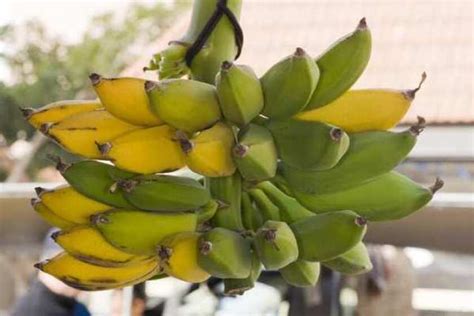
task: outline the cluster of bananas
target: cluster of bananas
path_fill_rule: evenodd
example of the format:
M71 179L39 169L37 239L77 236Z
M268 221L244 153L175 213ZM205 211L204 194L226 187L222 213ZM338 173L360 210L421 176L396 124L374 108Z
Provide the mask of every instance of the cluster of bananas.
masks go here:
M69 151L89 159L69 164L58 159L57 168L69 184L53 190L37 188L38 199L33 199L33 206L44 219L61 230L51 236L65 251L49 260L37 264L38 268L79 289L98 290L125 286L155 277L170 276L190 282L202 282L211 276L224 279L226 294L240 294L252 287L262 270L277 270L290 285L311 286L317 282L320 264L345 274L360 274L372 268L363 240L368 222L399 219L423 207L443 184L439 179L431 188L425 188L392 170L408 155L424 125L424 120L402 132L387 131L402 119L419 88L403 91L383 89L355 90L347 91L362 73L370 56L371 36L363 18L356 30L338 41L315 60L300 48L273 66L259 79L249 66L224 62L215 80L215 85L189 79L170 79L154 82L136 78L105 78L93 73L90 78L99 101L62 101L37 110L23 109L29 122ZM196 177L176 176L169 172L188 167Z

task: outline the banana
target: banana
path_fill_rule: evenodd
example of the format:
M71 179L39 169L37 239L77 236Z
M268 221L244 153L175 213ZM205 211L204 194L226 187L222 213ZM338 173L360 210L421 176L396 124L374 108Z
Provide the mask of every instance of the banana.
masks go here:
M248 192L244 191L242 193L241 209L241 213L243 225L246 230L249 230L254 232L258 230L263 224L263 220L262 215L258 209L254 206L252 201Z
M341 129L337 127L318 122L307 121L303 121L290 118L278 121L270 121L267 125L273 136L280 156L280 159L290 166L295 168L307 170L325 170L334 167L348 150L350 141L349 136Z
M232 129L221 121L210 128L202 131L190 139L181 134L178 136L182 149L185 154L185 161L189 169L197 173L207 177L223 177L232 175L235 172L236 168L232 158L232 148L234 144L234 137Z
M101 102L94 100L65 100L63 101L58 101L47 105L37 109L29 108L22 108L20 109L25 119L34 127L38 129L44 124L53 124L61 121L70 116L80 113L93 111L102 108Z
M58 159L56 168L71 186L80 193L99 202L120 208L134 208L116 188L116 181L134 177L136 174L121 170L113 166L95 161L81 161L71 164L67 164Z
M199 241L198 263L200 267L216 278L246 278L251 274L252 260L250 242L243 237L238 233L231 230L220 227L216 227L202 235Z
M154 126L163 124L163 121L152 112L150 108L150 104L144 87L146 80L139 78L121 77L123 78L104 78L97 74L93 73L89 77L97 95L108 112L120 119L135 125L148 126Z
M253 244L260 259L266 270L277 270L284 267L298 259L298 245L294 234L288 225L284 222L268 220L264 224L263 226L259 228L254 237Z
M197 214L198 218L197 220L199 225L200 224L207 223L216 213L219 208L224 207L221 203L213 199L212 199L207 203L197 210Z
M256 185L257 188L263 191L266 196L272 201L272 203L278 207L280 214L280 218L287 223L290 224L301 219L314 215L311 211L302 206L296 199L288 195L281 191L274 185L268 181L263 181Z
M278 158L277 151L273 138L269 131L264 127L253 124L252 123L239 131L238 140L240 141L233 147L233 153L234 161L242 177L248 181L260 181L271 178L275 175L277 167L277 162Z
M33 208L49 225L63 229L67 229L72 227L76 224L67 220L62 218L54 213L47 207L38 199L34 198L31 200L31 204Z
M302 110L307 104L318 82L319 76L319 68L309 55L301 48L297 48L294 54L285 58L270 68L263 76L261 80L264 96L264 103L263 114L270 118L284 118L292 116Z
M231 62L222 62L221 71L217 74L215 83L222 113L226 120L238 126L245 126L260 113L264 105L264 99L261 84L253 69L245 65L236 65Z
M166 125L159 126L134 130L111 140L105 143L97 144L99 150L103 158L109 159L119 168L133 172L147 174L165 172L177 170L185 166L184 156L178 142L174 140L176 130Z
M149 175L126 180L122 180L118 182L118 187L122 189L125 199L132 205L141 210L175 212L193 210L197 209L210 201L211 197L209 191L196 180L191 178L167 175Z
M310 287L315 286L319 278L320 272L320 262L311 262L299 259L282 268L279 271L283 279L289 284L293 286L302 287Z
M67 117L63 120L53 124L45 123L40 128L41 131L56 141L61 146L69 152L83 156L87 158L100 159L102 156L97 147L96 143L106 142L116 137L131 131L136 130L139 126L132 125L115 117L105 110L100 109L92 111L79 113Z
M247 190L255 203L262 216L264 222L269 220L278 221L280 220L280 213L279 209L267 196L262 190L257 188Z
M243 230L243 226L241 214L241 202L242 180L239 174L235 173L234 175L224 177L206 178L205 181L205 185L208 189L212 197L220 201L222 205L211 220L211 224L216 227L221 227L238 231Z
M297 114L295 118L299 120L324 122L328 124L336 125L350 133L378 130L387 130L395 126L404 117L422 84L426 78L426 74L422 73L422 78L417 88L409 90L374 89L352 90L347 92L329 104L319 108Z
M330 170L314 171L302 170L291 167L286 164L281 164L281 171L292 190L310 194L315 193L320 194L338 191L357 186L389 171L399 164L408 154L414 146L417 139L417 135L424 129L424 120L420 118L419 124L405 131L401 132L377 131L354 134L350 135L351 143L347 152L337 165Z
M154 55L152 60L150 61L149 66L144 68L145 71L154 70L158 70L158 75L161 80L165 79L178 78L182 77L186 75L190 74L190 70L187 66L185 60L185 56L189 46L181 42L175 41L170 42L168 47L159 53Z
M371 54L371 34L366 22L365 17L360 21L355 31L341 38L315 60L320 72L318 84L305 110L315 109L323 106L338 98L354 84L366 68Z
M146 280L156 274L159 263L157 259L151 259L135 265L120 267L106 267L98 266L83 262L64 252L52 258L42 262L35 264L36 268L55 277L71 287L85 291L94 291L118 288L139 283Z
M246 278L237 279L233 278L224 279L224 294L233 296L236 295L241 295L248 290L254 287L255 283L258 279L262 271L262 265L255 251L252 250L251 269L250 275Z
M434 193L443 186L443 182L439 179L429 188L422 187L405 176L393 171L391 171L358 186L340 191L323 194L306 194L295 190L295 196L298 201L316 213L322 213L348 209L350 208L365 218L371 221L382 221L399 219L407 216L422 208L432 199Z
M327 267L333 270L344 274L351 275L356 275L368 272L372 269L372 265L367 249L363 243L359 242L356 246L351 249L343 254L335 258L328 261L323 261L322 264Z
M160 259L160 263L162 268L166 274L187 282L196 283L202 282L208 279L210 275L198 265L198 249L200 234L193 232L183 232L165 238L158 247L158 256Z
M146 256L138 256L124 252L110 245L98 231L92 227L81 225L65 230L54 232L50 237L69 254L79 260L88 263L95 265L107 267L113 267L126 266L140 263L151 258Z
M130 210L113 210L100 214L94 215L91 220L93 224L101 233L107 241L117 248L126 252L139 255L152 255L156 254L156 246L167 236L180 232L195 231L197 224L197 215L193 213L166 213L146 212Z
M91 199L81 194L72 187L67 185L63 185L51 190L45 189L40 187L36 187L35 190L42 203L54 214L70 222L77 224L88 224L90 216L111 209L111 206Z
M298 243L299 251L299 258L308 261L324 261L332 259L348 251L361 241L366 231L366 225L367 221L352 211L339 211L335 212L311 216L291 224L290 226Z
M209 84L192 80L178 79L171 79L158 82L146 81L145 88L150 102L151 110L159 116L166 123L180 130L190 133L197 132L209 127L218 121L221 117L220 110L215 87Z

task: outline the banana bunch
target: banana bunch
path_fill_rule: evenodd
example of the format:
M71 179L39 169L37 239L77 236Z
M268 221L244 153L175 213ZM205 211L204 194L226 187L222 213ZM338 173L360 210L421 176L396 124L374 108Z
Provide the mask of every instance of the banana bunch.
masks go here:
M94 73L89 77L98 99L89 101L60 101L38 109L21 109L27 120L65 149L87 159L68 164L57 157L57 168L68 184L54 189L37 188L31 205L43 219L61 230L51 236L65 251L35 266L72 286L84 290L100 290L126 286L157 276L169 276L193 283L202 282L213 276L224 280L225 292L230 295L239 295L252 287L263 270L279 271L286 283L296 286L312 286L317 282L321 265L342 273L354 275L369 271L372 266L363 240L368 222L400 219L417 211L428 203L444 183L439 179L428 189L393 170L411 151L425 125L424 118L405 131L390 131L404 116L426 76L414 90L371 89L349 90L367 65L371 49L371 35L364 18L355 30L339 40L316 59L300 48L274 65L260 79L250 67L222 59L213 83L179 78L189 71L182 62L187 46L175 41L157 57L150 68L159 68L163 80L154 82L138 78L106 78ZM186 168L195 173L195 178L170 173Z

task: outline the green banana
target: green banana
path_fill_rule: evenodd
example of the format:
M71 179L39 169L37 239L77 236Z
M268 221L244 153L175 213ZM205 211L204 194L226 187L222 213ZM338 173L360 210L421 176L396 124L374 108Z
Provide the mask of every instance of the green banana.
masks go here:
M322 213L340 210L344 210L350 208L365 218L371 221L380 221L400 219L413 213L421 208L429 202L432 198L434 193L441 188L443 184L442 180L437 179L434 185L429 188L421 186L405 176L394 171L391 171L358 186L344 190L325 194L306 194L295 190L295 196L298 201L316 213Z
M152 255L156 254L156 247L162 239L172 234L189 231L192 232L196 230L197 222L197 215L194 213L166 213L146 212L130 210L113 210L91 216L91 222L101 233L107 241L117 248L129 253L141 255Z
M220 278L245 278L250 275L252 263L250 242L243 237L238 233L228 229L220 227L216 227L202 235L199 241L199 245L198 262L199 266L213 276Z
M264 96L264 103L263 114L270 118L283 118L292 116L305 108L318 82L319 76L319 68L309 55L301 48L297 48L294 54L285 58L270 68L263 76L261 80Z
M340 211L311 216L291 224L290 225L298 243L299 251L299 258L308 261L320 261L329 260L342 254L354 247L357 243L361 241L366 231L366 220L352 211Z
M178 79L170 79L157 82L147 81L145 84L145 89L147 93L152 111L160 117L163 121L177 129L192 133L202 130L216 123L221 117L220 109L218 101L215 87L209 84L192 80Z
M281 159L286 164L292 167L307 170L325 170L334 167L348 150L350 141L349 137L342 129L323 123L311 121L304 121L291 118L284 120L270 121L267 125L273 136Z
M132 178L137 175L117 168L113 166L95 161L86 160L70 164L67 164L58 159L56 168L71 186L80 193L90 198L103 203L120 208L134 208L124 197L121 193L116 190L116 181Z
M245 126L261 112L264 104L264 100L262 88L259 80L253 69L245 65L236 65L230 62L223 62L220 71L216 77L216 88L223 116L232 123L239 126Z
M256 208L253 204L253 202L250 197L249 193L243 190L242 195L241 207L243 227L247 230L256 232L259 227L263 225L263 219L261 213Z
M350 146L347 152L337 165L331 169L319 171L312 171L296 169L284 163L281 164L281 171L293 191L299 191L305 193L317 193L319 194L343 190L359 185L389 171L399 164L408 154L414 146L418 135L424 127L424 121L422 118L418 125L413 126L408 130L401 132L377 131L358 133L350 135Z
M282 268L298 259L298 245L294 234L286 222L282 222L269 220L264 223L264 225L258 229L254 238L253 243L257 253L266 270L277 270Z
M239 142L234 146L233 153L234 161L243 178L249 181L260 181L271 178L276 174L278 156L273 138L269 131L264 127L253 124L249 124L246 128L240 130L238 138Z
M126 200L132 205L141 210L158 211L166 211L170 212L179 211L193 210L203 206L210 201L211 197L209 191L196 180L186 177L182 177L167 175L150 175L124 180L118 181L118 186L123 190L123 194Z
M252 250L251 265L251 270L250 275L246 278L236 279L238 278L232 278L224 279L224 294L229 295L242 295L246 291L254 287L255 283L258 279L261 273L262 269L262 265L256 252Z
M320 270L320 262L311 262L300 259L293 262L279 270L280 273L283 278L288 284L299 287L310 287L314 286L317 282L319 278Z
M280 213L279 209L266 195L262 190L257 188L253 188L248 191L251 197L254 201L256 205L262 216L263 221L273 220L278 222L280 219Z
M343 254L333 259L327 261L323 261L322 264L327 267L333 270L344 274L351 275L356 275L368 272L372 269L372 265L367 249L363 243L359 242L356 246L351 249Z
M222 207L221 203L213 199L211 199L204 205L197 210L198 222L200 224L202 224L208 222L215 214L220 207Z
M341 38L326 51L316 59L316 64L318 65L320 72L319 82L305 110L314 109L326 105L340 96L352 86L364 71L368 63L371 52L371 34L367 26L365 18L362 18L355 31Z
M226 228L238 231L243 229L243 226L241 214L241 191L242 181L240 176L236 171L232 176L222 177L205 177L205 185L209 190L213 198L219 200L223 204L221 208L219 208L214 216L211 220L211 225Z

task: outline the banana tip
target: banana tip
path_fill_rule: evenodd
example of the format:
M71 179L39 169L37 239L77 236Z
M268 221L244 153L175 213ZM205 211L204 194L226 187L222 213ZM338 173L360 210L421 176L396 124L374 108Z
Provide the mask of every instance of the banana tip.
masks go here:
M357 216L355 220L355 224L358 226L364 226L366 225L368 221L364 218L360 216Z
M165 261L169 260L172 254L172 248L160 245L157 248L157 254L159 258L163 261Z
M180 141L179 139L180 146L184 154L188 154L192 151L194 147L194 143L188 139L181 139Z
M426 121L423 117L419 116L417 116L417 120L418 120L417 124L414 125L410 127L409 131L412 135L416 136L420 135L422 131L426 128Z
M427 77L427 76L426 72L423 72L421 76L420 82L419 82L418 86L414 89L408 90L404 92L404 95L408 100L413 101L415 98L416 94L421 88Z
M43 271L43 268L45 263L43 262L39 262L37 263L36 263L32 266L35 268L41 271Z
M231 67L232 69L233 63L229 61L224 61L221 66L221 69L224 71L226 71L230 69Z
M332 128L330 131L330 136L332 140L336 142L340 141L343 135L343 130L339 128Z
M36 194L37 194L38 197L42 197L40 196L45 193L47 190L48 192L48 190L42 187L35 187L34 189Z
M304 49L300 47L297 47L294 53L294 56L297 57L301 57L306 55L306 53Z
M146 92L150 92L151 91L157 87L157 84L155 82L151 81L147 81L144 83L144 87Z
M91 73L89 76L89 78L91 82L92 85L94 86L100 83L102 79L102 76L96 73Z
M50 236L51 239L56 242L59 235L60 235L61 231L57 231L53 232Z
M212 250L212 243L209 241L202 241L199 246L199 250L202 255L209 255Z
M240 158L245 157L249 150L249 146L242 144L238 143L240 144L235 145L233 149L233 152L235 156Z
M437 177L434 184L431 186L429 188L432 193L433 194L440 190L444 185L444 181L441 178Z
M30 201L31 206L34 208L41 202L41 200L37 198L32 198Z
M42 133L46 135L48 134L50 129L53 125L53 123L44 123L40 125L39 130Z
M109 222L111 221L102 214L95 214L90 216L90 222L94 225L107 224L111 223Z
M72 164L68 164L63 161L62 160L59 156L55 156L58 157L54 160L56 160L56 169L62 174L64 174L71 165Z
M33 108L27 107L24 108L20 107L19 109L25 119L27 119L36 111Z
M357 28L357 30L364 30L368 29L368 27L367 22L365 17L363 17L359 22Z
M100 153L104 156L108 154L112 148L112 144L110 142L102 143L103 144L96 142L95 143Z

